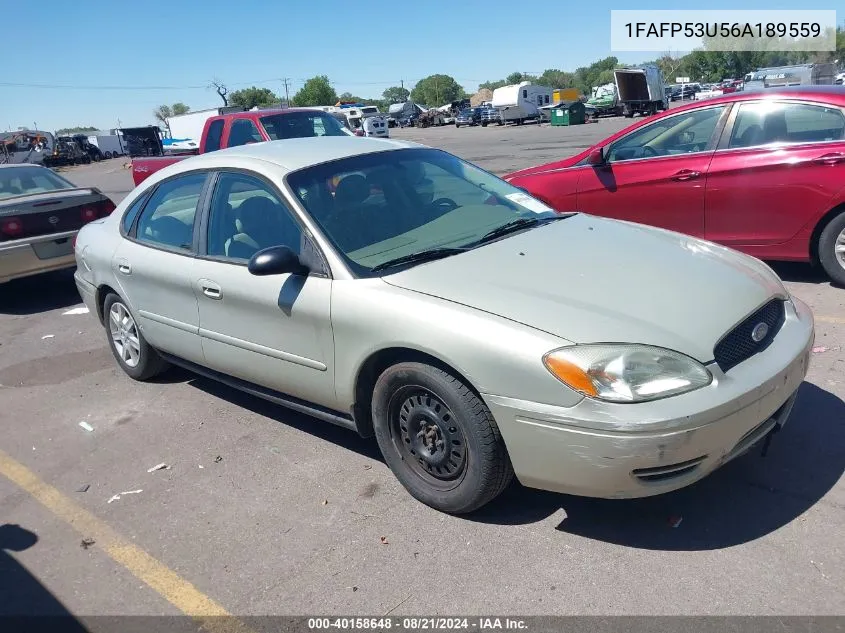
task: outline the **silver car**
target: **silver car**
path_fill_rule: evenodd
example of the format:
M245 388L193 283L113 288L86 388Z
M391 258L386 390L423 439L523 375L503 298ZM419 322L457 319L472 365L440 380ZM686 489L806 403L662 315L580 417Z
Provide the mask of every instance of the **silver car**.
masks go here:
M788 294L778 277L760 261L705 241L662 230L580 214L558 214L519 189L443 151L394 140L324 137L261 143L193 157L158 172L122 202L115 213L82 229L76 244L78 290L93 313L102 321L116 361L129 376L144 381L174 363L376 440L389 467L413 497L450 514L473 511L496 497L515 476L526 486L583 495L614 498L652 495L687 486L740 454L785 423L806 372L815 329L809 307Z

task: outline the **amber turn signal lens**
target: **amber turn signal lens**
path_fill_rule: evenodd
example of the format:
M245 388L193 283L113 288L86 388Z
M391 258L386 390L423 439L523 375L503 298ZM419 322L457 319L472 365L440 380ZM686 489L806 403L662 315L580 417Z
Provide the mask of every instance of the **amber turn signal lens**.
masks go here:
M565 384L575 390L589 396L596 396L598 393L589 376L579 367L570 361L555 355L548 355L543 359L546 367L552 374Z

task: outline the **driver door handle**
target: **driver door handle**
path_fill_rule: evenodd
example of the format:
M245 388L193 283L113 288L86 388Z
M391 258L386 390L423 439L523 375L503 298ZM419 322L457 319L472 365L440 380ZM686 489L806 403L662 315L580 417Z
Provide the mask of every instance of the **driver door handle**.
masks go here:
M837 152L825 154L814 159L813 162L826 165L835 165L844 161L845 161L845 153Z
M123 274L127 275L131 274L131 265L128 260L122 259L118 259L117 262L118 271Z
M674 174L671 178L676 181L685 181L697 179L701 176L701 173L697 171L686 169L682 169Z
M222 298L222 294L221 287L217 283L207 279L199 279L199 285L204 295L212 299L218 300Z

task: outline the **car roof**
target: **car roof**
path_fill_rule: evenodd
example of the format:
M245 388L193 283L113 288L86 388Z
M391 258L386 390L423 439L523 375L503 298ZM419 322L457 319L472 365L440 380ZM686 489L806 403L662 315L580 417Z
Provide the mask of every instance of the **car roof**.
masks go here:
M9 163L7 164L0 164L0 168L13 168L30 167L34 167L39 168L48 169L42 165L35 164L31 163Z
M663 113L661 115L671 115L683 109L690 109L716 103L726 103L751 100L768 99L792 99L799 100L803 99L824 101L837 105L845 105L845 86L833 85L820 85L816 86L796 86L765 88L760 90L742 91L721 95L690 103L678 108L674 108Z
M425 147L416 143L390 139L363 138L354 136L325 136L320 137L294 138L256 143L224 149L191 157L179 164L192 169L201 169L208 163L209 168L217 167L221 158L227 156L240 159L256 159L271 163L288 172L318 164L353 156L400 149Z

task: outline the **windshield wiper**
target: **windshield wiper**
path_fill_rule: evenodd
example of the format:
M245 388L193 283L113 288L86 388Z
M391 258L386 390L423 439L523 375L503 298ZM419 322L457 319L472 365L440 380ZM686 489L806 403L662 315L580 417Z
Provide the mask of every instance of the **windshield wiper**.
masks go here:
M446 257L467 251L469 248L457 247L441 247L415 252L383 262L370 269L374 272L408 263L414 263L434 260Z
M552 217L538 218L521 218L513 220L490 231L474 242L473 245L478 245L483 244L498 238L527 228L531 228L568 217L570 215L557 215Z

